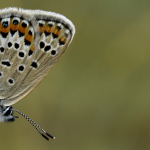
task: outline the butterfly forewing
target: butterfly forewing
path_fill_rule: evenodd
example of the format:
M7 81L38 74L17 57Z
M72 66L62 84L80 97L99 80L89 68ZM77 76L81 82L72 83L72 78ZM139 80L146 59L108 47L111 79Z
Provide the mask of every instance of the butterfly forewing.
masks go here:
M74 35L75 30L73 24L68 19L61 15L50 12L46 12L38 10L34 11L30 10L30 14L27 10L22 9L18 10L14 8L7 8L7 14L3 13L0 15L1 19L0 26L0 83L0 94L1 104L6 106L11 105L15 103L31 92L53 67L60 58L70 43Z

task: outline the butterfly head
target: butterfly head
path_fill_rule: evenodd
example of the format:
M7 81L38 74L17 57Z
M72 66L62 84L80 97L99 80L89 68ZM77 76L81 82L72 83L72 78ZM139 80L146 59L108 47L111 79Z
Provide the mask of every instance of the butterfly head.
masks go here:
M12 106L6 106L0 105L0 122L14 122L16 117L17 119L18 117L17 116L13 116L13 113Z

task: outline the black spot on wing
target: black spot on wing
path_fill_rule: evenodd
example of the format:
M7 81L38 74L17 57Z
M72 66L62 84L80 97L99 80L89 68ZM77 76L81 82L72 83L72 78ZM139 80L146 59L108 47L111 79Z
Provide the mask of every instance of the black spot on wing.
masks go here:
M3 75L3 72L1 70L0 72L0 77L4 76Z
M31 42L25 39L24 41L25 45L30 46L31 44Z
M1 32L2 37L5 38L7 37L8 33Z
M23 37L25 34L19 31L19 37Z
M40 49L44 48L45 46L45 44L42 40L40 43Z
M17 50L19 48L19 44L17 43L15 43L14 46Z
M2 24L3 27L6 28L8 27L8 21L3 21Z
M2 60L1 64L5 66L10 67L11 65L9 61L7 60Z
M20 72L21 72L26 68L22 65L20 65L18 69L19 71Z
M51 48L50 44L49 46L48 44L44 49L45 52L49 51Z
M51 55L55 55L56 54L56 50L52 50L51 53Z
M33 52L34 51L29 50L28 56L31 56Z
M11 28L10 31L10 32L12 36L18 31L16 30L13 31Z
M3 53L4 53L4 49L5 51L4 47L0 47L0 52Z
M8 42L8 48L11 48L12 47L12 43L10 42Z
M33 32L29 30L28 34L29 32L29 35L34 35L31 33Z
M22 51L21 50L18 54L20 58L23 58L25 55L26 54Z
M52 35L54 39L58 37L59 36L53 33L52 34Z
M31 67L36 69L38 66L37 62L33 61L31 64Z
M57 41L59 42L59 46L60 44L61 46L65 44L66 43L61 41L61 40Z
M19 23L19 21L17 20L13 20L13 24L16 25L20 24Z
M14 79L10 78L9 77L8 82L11 86L14 82Z
M52 33L49 32L44 31L45 36L48 36Z
M22 25L22 27L26 28L27 26L28 25L24 22L20 25Z

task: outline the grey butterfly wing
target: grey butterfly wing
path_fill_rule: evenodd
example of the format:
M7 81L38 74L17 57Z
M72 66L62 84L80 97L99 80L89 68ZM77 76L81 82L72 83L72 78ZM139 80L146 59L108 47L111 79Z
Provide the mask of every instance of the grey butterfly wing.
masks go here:
M6 14L8 15L7 20L9 21L5 21L6 17L1 21L1 26L0 30L5 32L9 34L5 38L1 35L0 59L3 63L0 67L0 104L7 106L11 105L15 103L24 97L32 91L48 73L53 67L60 58L69 45L74 35L75 29L73 24L68 19L61 15L55 13L49 12L39 11L41 10L32 11L20 10L20 12L13 10ZM6 23L2 22L8 22L8 29L4 28ZM16 31L12 36L12 34L16 29ZM5 48L4 52L1 52ZM13 17L11 16L13 12Z

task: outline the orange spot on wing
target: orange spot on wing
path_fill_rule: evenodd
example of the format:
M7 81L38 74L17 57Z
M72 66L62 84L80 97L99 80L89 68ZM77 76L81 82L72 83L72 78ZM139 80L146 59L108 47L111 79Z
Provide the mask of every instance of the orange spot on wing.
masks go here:
M1 22L0 25L0 31L1 33L2 26Z
M57 35L58 37L61 33L60 29L57 33Z
M10 28L14 31L18 30L19 28L19 23L18 25L14 25L12 24Z
M56 28L53 33L57 35L58 37L60 35L61 31L57 28Z
M42 33L44 31L44 27L40 27L39 25L39 31Z
M50 26L47 24L46 23L45 30L46 32L51 33L52 33L54 26Z
M65 35L64 37L63 35L60 39L61 42L66 43Z
M1 32L6 33L8 33L10 29L10 25L6 28L3 27L1 23Z
M25 37L26 40L31 42L31 44L33 40L33 36L29 34L28 33Z
M53 30L53 29L51 26L50 30L50 34Z
M12 31L15 31L19 29L20 23L18 25L14 25L12 22L12 18L11 20L10 27Z
M46 32L51 33L51 28L48 26L46 26L45 29Z
M20 32L25 34L27 32L28 28L29 27L23 28L25 27L20 26L19 30Z
M58 31L58 29L56 28L53 33L57 35Z
M3 28L2 26L1 31L1 32L6 33L10 32L9 31L9 28Z
M34 46L32 44L30 49L33 53L34 49Z

